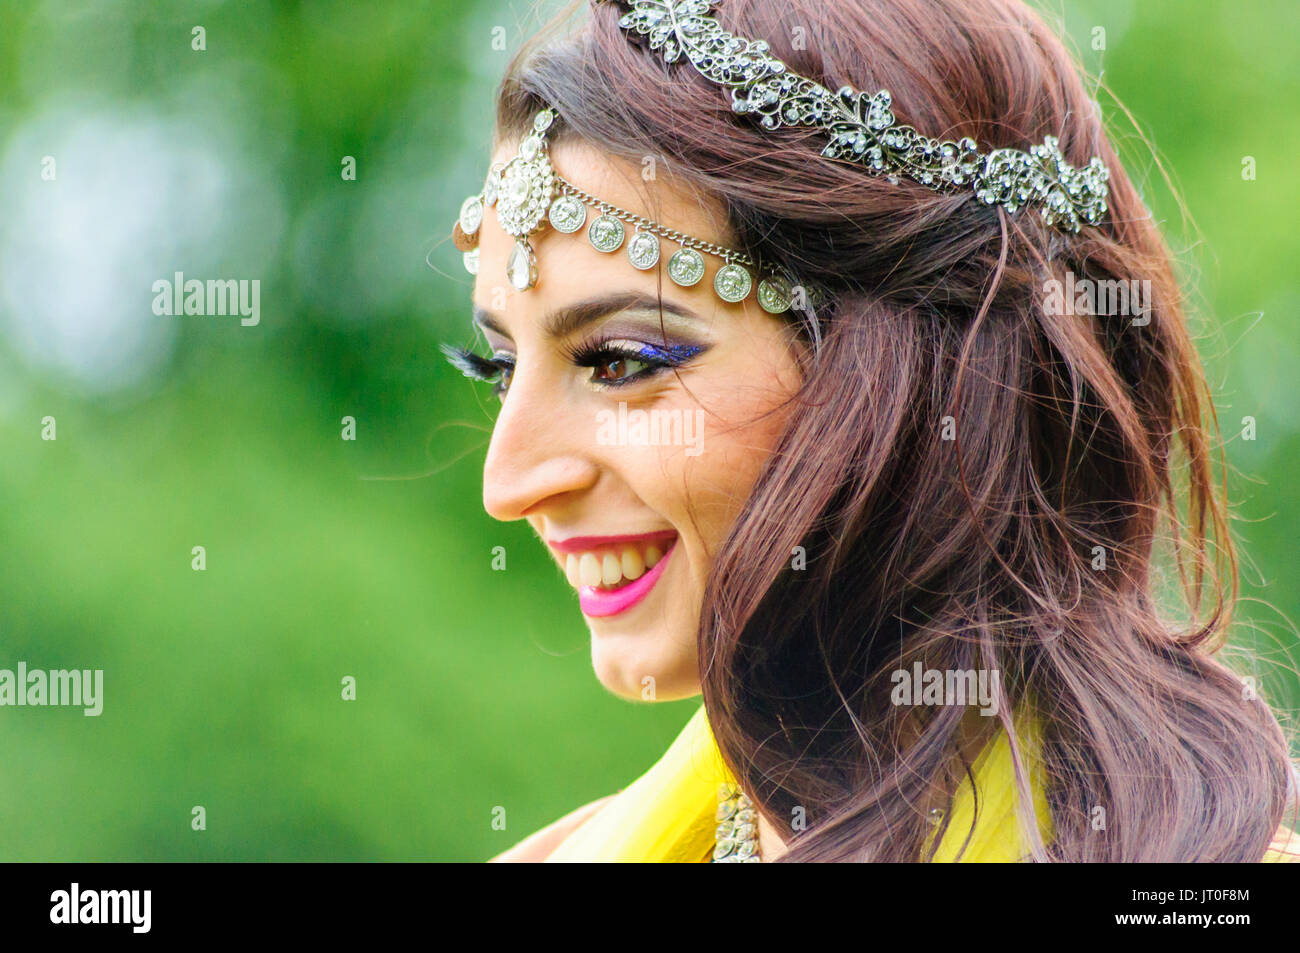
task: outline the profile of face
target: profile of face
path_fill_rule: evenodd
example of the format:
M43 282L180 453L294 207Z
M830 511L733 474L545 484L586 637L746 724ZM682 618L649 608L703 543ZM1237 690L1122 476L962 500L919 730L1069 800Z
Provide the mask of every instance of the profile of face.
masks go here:
M608 691L632 699L672 700L698 694L697 628L710 563L786 425L800 380L796 335L790 323L763 311L751 296L739 304L725 303L710 286L717 259L699 284L684 289L660 274L674 248L666 242L658 267L639 272L626 257L626 244L613 254L595 250L583 230L565 235L549 227L531 236L540 279L535 287L519 293L505 277L513 242L490 210L481 225L479 267L473 293L475 319L499 368L501 403L483 473L485 510L497 520L527 520L573 587L590 632L594 672ZM578 143L561 142L551 149L558 174L607 202L700 239L730 246L723 213L662 174L646 183L639 166ZM503 145L491 161L505 163L516 150Z

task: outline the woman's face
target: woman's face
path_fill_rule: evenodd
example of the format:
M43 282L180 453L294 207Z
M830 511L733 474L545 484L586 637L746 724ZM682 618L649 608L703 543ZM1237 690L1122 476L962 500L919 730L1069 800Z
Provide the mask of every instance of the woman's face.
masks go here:
M693 288L681 288L660 273L676 247L663 241L659 267L641 273L628 262L625 245L610 255L593 249L583 229L569 236L547 228L531 237L540 276L536 287L519 293L506 280L506 262L514 242L489 210L480 229L480 268L474 287L475 320L502 372L503 395L484 470L484 506L498 520L527 519L575 591L592 637L593 669L607 689L626 698L668 700L698 694L697 627L710 562L783 430L799 378L793 329L757 306L752 293L742 304L725 304L712 290L712 275L721 262L709 257L706 277ZM595 196L696 238L728 245L725 217L660 176L643 182L640 167L580 145L561 143L551 150L556 172ZM492 161L505 162L514 155L514 146L500 149Z

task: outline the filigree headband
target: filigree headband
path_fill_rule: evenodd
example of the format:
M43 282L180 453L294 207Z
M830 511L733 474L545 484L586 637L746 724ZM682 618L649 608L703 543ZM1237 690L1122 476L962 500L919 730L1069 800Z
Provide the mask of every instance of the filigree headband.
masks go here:
M881 90L871 96L844 86L834 93L814 80L797 74L769 51L768 43L731 35L709 13L714 4L708 0L593 0L629 9L618 21L622 29L647 37L652 50L661 50L667 64L685 57L704 78L732 89L732 111L758 117L764 129L775 130L783 126L817 126L831 137L821 155L859 163L873 173L892 177L903 176L937 191L970 187L985 205L1000 205L1012 214L1022 207L1036 207L1046 223L1077 234L1082 223L1097 225L1107 211L1109 169L1095 156L1080 170L1067 164L1053 136L1025 151L1003 148L981 155L973 139L941 140L925 137L909 126L896 124L890 92Z

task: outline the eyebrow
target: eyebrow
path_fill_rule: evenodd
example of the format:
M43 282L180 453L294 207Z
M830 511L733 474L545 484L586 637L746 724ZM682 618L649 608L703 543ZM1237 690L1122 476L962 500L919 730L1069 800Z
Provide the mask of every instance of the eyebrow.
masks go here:
M610 315L625 311L637 310L658 311L690 320L699 320L699 315L689 309L641 292L624 292L598 296L560 308L548 314L542 321L542 331L551 338L563 338ZM473 309L473 322L506 338L511 337L504 329L498 316L474 304Z

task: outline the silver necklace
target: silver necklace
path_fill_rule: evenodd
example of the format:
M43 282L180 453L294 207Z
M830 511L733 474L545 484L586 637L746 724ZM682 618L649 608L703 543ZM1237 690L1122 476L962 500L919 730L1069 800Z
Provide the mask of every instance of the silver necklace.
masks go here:
M711 861L715 863L756 863L761 862L757 830L757 814L752 803L736 784L719 784L718 798L716 839Z

